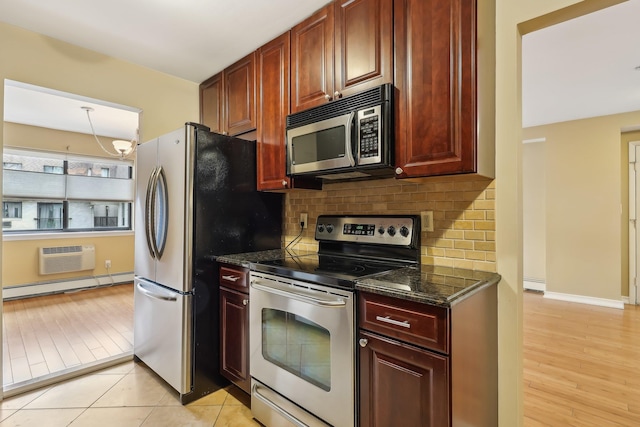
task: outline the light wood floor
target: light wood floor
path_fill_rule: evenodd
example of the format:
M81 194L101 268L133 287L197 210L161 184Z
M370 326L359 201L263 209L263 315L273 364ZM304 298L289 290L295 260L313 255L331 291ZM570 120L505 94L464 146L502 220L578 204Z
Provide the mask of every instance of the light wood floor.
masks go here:
M119 285L62 294L49 295L3 302L3 378L4 386L11 385L119 355L133 350L133 284Z
M584 426L594 427L617 426L640 426L640 307L627 305L624 310L606 308L546 299L540 294L524 292L524 405L525 427L550 426Z

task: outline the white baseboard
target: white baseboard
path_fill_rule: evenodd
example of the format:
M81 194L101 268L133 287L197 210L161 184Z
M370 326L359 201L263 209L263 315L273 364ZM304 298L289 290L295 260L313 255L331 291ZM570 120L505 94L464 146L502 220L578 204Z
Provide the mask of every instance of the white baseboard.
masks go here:
M615 300L592 297L577 295L560 293L550 292L545 292L544 297L546 298L565 301L593 305L620 309L624 309L624 304L622 300Z
M629 296L622 296L622 300L623 304L630 304L630 301Z
M524 279L523 282L523 288L529 290L537 291L541 291L544 292L546 288L546 282L533 279Z
M86 277L75 279L52 282L44 283L37 283L22 285L6 287L2 289L2 296L4 300L8 299L21 298L47 294L58 293L122 283L133 282L133 272L109 275Z

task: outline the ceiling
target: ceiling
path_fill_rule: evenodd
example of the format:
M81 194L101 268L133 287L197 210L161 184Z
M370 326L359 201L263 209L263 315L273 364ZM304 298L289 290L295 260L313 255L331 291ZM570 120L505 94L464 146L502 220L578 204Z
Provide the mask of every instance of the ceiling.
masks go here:
M181 78L199 83L286 30L325 4L329 0L208 0L113 0L102 2L87 0L1 0L0 5L0 20L42 34ZM526 35L523 39L523 123L525 127L567 120L640 110L640 70L635 69L640 63L640 26L635 21L640 14L640 0L630 0L613 7ZM137 127L97 129L108 123L123 123L120 119L107 118L109 111L119 115L123 110L137 122L138 113L135 108L113 105L72 94L62 107L53 102L55 96L64 94L16 83L5 95L5 120L45 127L54 127L40 120L53 119L54 124L68 123L68 130L87 133L88 122L80 104L94 102L95 111L91 113L97 134L127 139ZM40 95L28 94L31 90L51 97L50 102L31 102Z

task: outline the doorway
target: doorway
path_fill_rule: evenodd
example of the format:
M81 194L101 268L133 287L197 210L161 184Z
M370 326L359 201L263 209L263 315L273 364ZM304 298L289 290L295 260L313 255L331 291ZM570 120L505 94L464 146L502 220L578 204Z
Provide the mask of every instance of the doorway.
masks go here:
M133 358L133 218L134 161L111 149L111 155L107 155L111 139L125 139L133 143L136 138L141 110L20 82L4 80L3 171L3 372L3 395L9 396ZM42 254L58 256L53 264ZM37 192L46 187L44 196Z

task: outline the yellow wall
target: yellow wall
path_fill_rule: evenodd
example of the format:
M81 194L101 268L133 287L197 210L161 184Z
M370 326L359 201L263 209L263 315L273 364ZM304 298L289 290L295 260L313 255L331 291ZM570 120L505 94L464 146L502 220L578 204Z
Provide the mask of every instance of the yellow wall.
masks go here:
M198 84L125 62L0 22L0 79L9 79L142 109L140 134L143 142L177 128L188 121L198 121ZM131 233L127 236L118 237L66 238L53 241L43 240L9 241L4 243L1 252L2 286L45 281L86 275L86 272L41 276L37 276L37 247L46 245L96 244L96 269L90 274L97 275L106 274L104 259L112 259L112 273L133 271L133 237ZM58 151L65 151L68 144L71 151L98 154L85 151L82 143L75 140L70 144L59 138L60 134L53 131L53 138L47 143L40 139L32 140L26 144ZM0 133L0 145L24 145L25 141L11 143L11 139L21 133L19 125L3 124ZM4 86L0 80L0 99L4 99ZM3 103L0 102L0 115L3 115Z
M621 177L621 128L640 124L640 111L581 120L570 121L524 129L524 139L546 137L545 169L548 184L546 188L546 291L616 300L620 301L621 293L620 283L626 275L621 273L622 260L621 241L627 238L621 235L621 210L622 200L627 198L627 192L623 193L623 185ZM628 286L622 294L628 295Z

